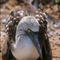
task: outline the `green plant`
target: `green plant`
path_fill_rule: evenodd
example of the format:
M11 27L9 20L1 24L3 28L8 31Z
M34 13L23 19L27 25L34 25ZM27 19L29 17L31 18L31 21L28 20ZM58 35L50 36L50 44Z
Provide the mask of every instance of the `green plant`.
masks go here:
M52 2L56 2L56 3L60 2L60 0L52 0Z

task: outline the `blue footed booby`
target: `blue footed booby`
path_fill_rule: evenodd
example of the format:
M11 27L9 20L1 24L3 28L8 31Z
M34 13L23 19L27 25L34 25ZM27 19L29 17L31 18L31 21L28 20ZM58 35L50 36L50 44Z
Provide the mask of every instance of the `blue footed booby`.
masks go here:
M42 22L38 23L40 22L33 16L26 16L24 17L20 20L18 24L15 33L16 31L15 37L14 34L12 35L11 34L12 33L8 33L11 35L7 39L3 49L2 55L2 59L5 60L37 60L40 56L40 59L38 60L52 60L51 51L49 41L47 35L45 34L46 28L44 27L44 23L46 23L46 22L45 20L43 24L41 27ZM10 25L9 25L11 29L11 26L14 27L12 26L13 25L11 21L9 21L11 22L7 24L12 24ZM10 37L12 36L14 36L14 38L12 38ZM14 31L14 30L11 31L13 31L12 34ZM41 21L43 21L42 19Z
M22 17L19 15L23 15L22 12L24 11L19 12L16 17L15 15L14 17L14 13L12 11L10 15L10 16L8 20L8 25L6 27L8 35L8 36L5 42L2 53L2 60L52 60L51 48L50 47L49 40L47 34L47 24L45 12L44 14L41 10L41 13L40 10L38 11L36 11L36 16L25 16L21 18L23 19L19 18ZM35 5L34 3L33 5Z

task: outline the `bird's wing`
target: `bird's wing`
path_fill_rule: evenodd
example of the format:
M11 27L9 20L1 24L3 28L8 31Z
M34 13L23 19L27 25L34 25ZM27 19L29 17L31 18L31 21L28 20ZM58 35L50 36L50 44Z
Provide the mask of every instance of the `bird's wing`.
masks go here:
M39 20L38 20L40 25L40 27L39 26L38 39L39 39L40 45L41 46L42 54L43 54L43 60L52 60L52 52L51 52L51 47L50 46L49 40L47 35L47 21L46 21L46 16L45 13L42 12L42 11L38 11L38 13L37 13L39 15L38 13L40 13L40 16L37 16Z
M20 12L17 11L18 12L14 11L16 12L13 11L12 10L8 19L8 22L6 26L6 31L8 34L7 38L3 47L2 55L2 59L5 60L12 60L14 58L11 52L10 44L15 41L16 28L20 20L23 16L21 16L20 13L23 15L23 10L18 11ZM14 16L14 14L15 14L15 15Z
M52 54L50 45L49 40L47 35L47 38L43 37L40 35L39 36L39 40L42 51L43 56L43 60L52 60Z
M8 40L7 38L3 47L2 54L2 60L12 60L13 58L13 56L11 52L10 47L8 41Z
M43 51L42 49L43 53L42 51L43 55L43 59L46 60L52 60L52 54L50 45L48 37L46 38L48 39L45 39L43 47Z
M39 36L39 40L42 51L43 56L43 60L52 60L52 54L50 45L49 40L47 34L48 33L46 33L44 28L40 27Z

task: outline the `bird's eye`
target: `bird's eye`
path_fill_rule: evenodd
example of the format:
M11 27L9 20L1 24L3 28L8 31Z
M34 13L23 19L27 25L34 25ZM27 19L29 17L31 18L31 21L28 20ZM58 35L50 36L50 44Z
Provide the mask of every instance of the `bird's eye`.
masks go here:
M28 32L32 32L29 30L28 28Z

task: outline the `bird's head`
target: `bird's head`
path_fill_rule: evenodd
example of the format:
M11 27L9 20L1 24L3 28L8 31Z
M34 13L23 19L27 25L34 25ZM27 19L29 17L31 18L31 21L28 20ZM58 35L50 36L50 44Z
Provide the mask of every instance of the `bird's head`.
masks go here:
M21 30L25 31L29 29L33 31L34 32L38 32L39 30L39 24L35 17L31 16L27 16L23 18L22 18L19 23L17 27L17 31Z

